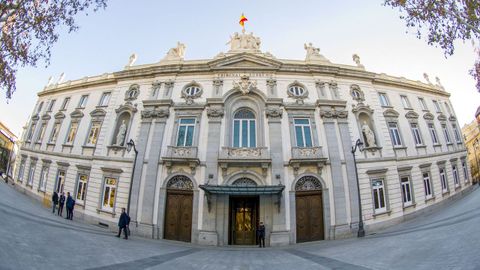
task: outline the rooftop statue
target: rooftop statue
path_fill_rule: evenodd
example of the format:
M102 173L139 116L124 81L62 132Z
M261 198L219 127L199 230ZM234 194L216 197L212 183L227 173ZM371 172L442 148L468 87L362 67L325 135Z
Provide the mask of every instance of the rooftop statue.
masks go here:
M352 57L353 61L356 63L357 67L363 68L363 69L365 68L363 64L361 64L360 59L360 58L357 54L353 54Z
M259 37L255 37L252 33L246 34L243 30L241 35L237 32L232 36L230 36L230 41L226 44L230 44L230 51L246 51L251 50L256 51L260 50L261 41Z
M178 42L177 41L177 46L173 48L170 49L167 53L167 54L163 60L182 60L184 59L186 46L185 44Z
M137 59L137 55L138 54L134 53L129 57L129 61L126 66L129 67L133 66Z
M305 61L325 61L330 62L324 56L320 54L320 49L315 47L314 48L312 43L306 43L304 44L304 48L306 51L306 56Z
M62 72L57 82L57 84L59 84L63 83L63 82L65 78L65 74L66 73Z
M427 73L423 73L423 76L425 80L426 80L428 84L432 84Z

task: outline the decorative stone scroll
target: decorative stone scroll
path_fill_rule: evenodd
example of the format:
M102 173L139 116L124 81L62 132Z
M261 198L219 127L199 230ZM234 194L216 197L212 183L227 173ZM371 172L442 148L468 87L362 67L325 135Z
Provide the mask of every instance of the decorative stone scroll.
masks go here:
M332 109L321 109L320 112L320 117L325 118L333 119L336 118L340 118L344 119L348 117L348 113L346 110L340 109L338 110L334 107L330 108Z
M322 186L320 181L315 177L311 176L305 176L301 178L300 178L295 185L295 191L317 191L322 190Z
M222 118L224 114L224 112L223 108L219 107L210 107L206 109L207 115L210 118Z
M270 118L281 118L283 113L283 111L281 107L276 107L270 106L266 108L265 112L267 117Z
M169 117L169 110L167 109L161 109L157 110L145 110L141 112L141 115L142 119L157 118L165 118Z
M187 176L181 175L177 175L170 179L167 184L167 189L174 189L189 190L193 190L194 186L193 187L193 182Z

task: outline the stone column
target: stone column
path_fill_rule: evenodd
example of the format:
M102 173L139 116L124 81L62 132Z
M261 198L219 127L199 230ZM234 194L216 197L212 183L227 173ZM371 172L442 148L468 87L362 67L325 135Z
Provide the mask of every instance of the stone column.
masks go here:
M331 235L335 235L337 227L347 226L347 220L346 201L343 178L342 171L342 162L340 154L342 150L338 144L336 129L336 115L335 110L329 109L320 109L320 115L323 120L326 135L332 179L332 193L334 200L335 222L334 228L335 232Z
M325 89L325 82L318 80L315 83L315 84L317 92L319 98L323 98L324 99L326 98Z
M141 182L146 149L148 144L148 136L150 131L152 120L150 116L149 111L142 111L141 114L142 119L140 127L140 131L135 143L138 152L137 159L135 166L135 171L133 177L131 198L130 207L130 214L131 220L137 222L138 212L137 214L139 200L140 188Z
M281 107L281 100L269 100L265 113L268 119L269 130L270 148L269 146L272 163L271 162L272 181L271 185L285 184L284 169L283 150L282 127L281 123L283 111ZM285 206L280 202L285 200L284 199L286 195L282 194L280 198L277 198L277 195L272 196L273 204L271 208L265 207L262 209L271 209L273 218L272 231L270 235L270 245L274 246L279 245L287 245L289 242L289 235L286 229L286 219ZM262 202L267 202L271 200L259 200Z
M213 82L213 87L214 91L213 96L216 97L221 97L223 93L222 92L223 88L222 90L223 84L223 80L219 79L214 79Z
M270 78L266 80L267 88L268 89L267 92L268 97L276 97L277 95L277 83L276 79L272 78Z
M206 140L207 145L206 154L205 184L215 185L218 184L218 158L220 146L220 141L221 123L224 113L222 99L207 99L208 106L206 110L208 118L208 134ZM218 233L216 230L216 206L217 196L210 196L210 205L208 205L207 197L204 199L203 212L202 230L200 233L199 241L208 244L213 243L217 244L218 240Z
M150 143L150 151L149 151L147 168L145 178L145 183L143 189L144 193L143 196L141 223L147 227L153 227L153 218L155 198L154 199L157 180L158 166L160 158L164 132L167 119L169 115L169 110L170 104L165 104L165 102L160 102L161 104L154 104L155 109L149 112L155 124L153 130L152 139ZM166 102L171 104L171 101Z
M352 146L352 139L350 136L347 117L348 117L348 112L342 109L336 111L337 118L341 140L343 147L343 151L345 159L346 165L347 177L349 194L350 198L350 207L351 223L358 223L359 216L358 213L358 196L357 183L355 173L355 166L353 161L353 157L351 152Z

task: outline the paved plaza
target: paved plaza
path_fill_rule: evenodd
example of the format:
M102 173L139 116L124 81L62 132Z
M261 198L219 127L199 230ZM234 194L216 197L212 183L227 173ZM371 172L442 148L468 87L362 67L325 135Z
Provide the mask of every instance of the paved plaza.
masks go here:
M114 233L104 228L64 219L53 214L47 208L1 181L0 189L0 269L196 269L230 269L234 270L259 269L293 269L297 270L308 269L480 269L480 189L476 189L464 197L429 214L390 228L385 231L359 239L324 241L278 248L264 248L207 247L161 240L152 240L133 236L128 240L116 238Z

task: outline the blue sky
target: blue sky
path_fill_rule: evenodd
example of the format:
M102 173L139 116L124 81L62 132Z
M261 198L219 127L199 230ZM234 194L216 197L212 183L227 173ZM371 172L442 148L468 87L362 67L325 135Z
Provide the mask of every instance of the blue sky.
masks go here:
M458 42L454 56L445 58L442 50L427 45L424 40L418 40L413 29L408 32L403 21L399 19L399 11L384 7L381 0L355 1L314 1L310 0L284 1L185 1L110 0L107 9L78 18L79 31L69 34L62 32L59 42L54 45L50 66L46 69L42 63L36 68L20 68L17 78L17 92L7 105L4 93L0 96L0 120L19 135L37 99L36 93L42 89L52 74L57 80L62 71L66 73L66 81L121 70L128 61L129 56L135 51L138 56L136 64L155 63L164 57L165 53L179 41L187 45L186 59L205 59L227 50L226 44L230 35L241 30L238 21L242 11L249 20L246 24L247 31L252 31L262 39L261 50L270 52L278 58L304 59L303 43L310 42L320 48L322 54L334 63L352 64L352 53L358 53L367 70L417 80L423 80L422 72L427 72L433 82L436 75L451 95L451 100L461 125L473 120L473 115L480 104L480 94L476 92L474 79L468 75L476 57L470 42Z

